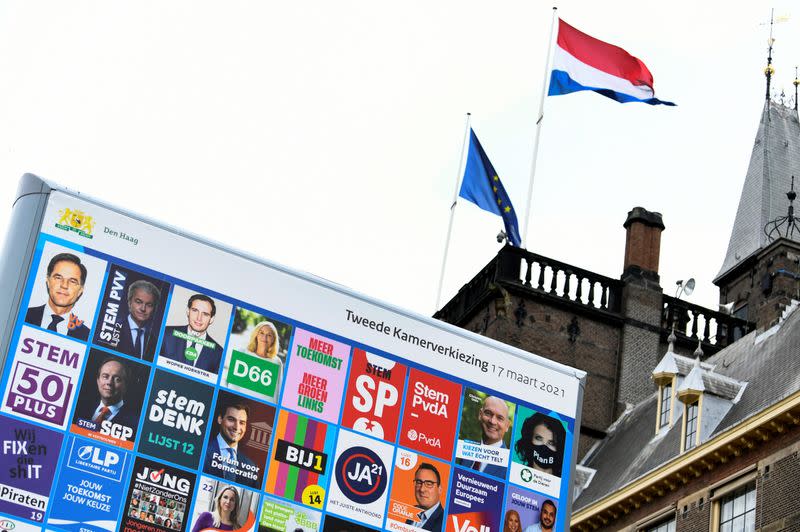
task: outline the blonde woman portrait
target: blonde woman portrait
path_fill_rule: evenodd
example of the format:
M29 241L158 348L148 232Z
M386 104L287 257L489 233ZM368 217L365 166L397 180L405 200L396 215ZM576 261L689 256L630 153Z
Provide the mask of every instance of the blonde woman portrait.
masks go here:
M256 356L274 361L282 366L282 362L277 356L280 350L280 342L277 330L273 323L268 321L262 321L255 326L250 335L247 351Z
M254 392L271 401L275 402L279 399L288 347L292 338L293 327L270 318L258 312L238 307L235 311L224 367L222 384L232 390L248 393ZM264 377L266 371L271 375L268 379Z
M519 514L516 510L509 510L505 516L503 528L503 532L521 532L521 522Z

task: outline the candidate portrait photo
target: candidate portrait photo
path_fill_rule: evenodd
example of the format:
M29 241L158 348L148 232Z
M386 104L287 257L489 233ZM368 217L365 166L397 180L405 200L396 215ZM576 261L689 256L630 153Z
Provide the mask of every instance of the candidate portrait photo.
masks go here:
M109 352L93 348L89 353L73 418L72 432L81 435L121 446L127 449L133 448L142 411L142 406L150 369L147 365L133 361Z
M99 294L106 272L106 262L102 260L60 245L45 241L39 259L39 265L29 282L32 286L28 305L25 311L24 320L28 324L82 341L88 341L92 327Z
M450 465L442 461L433 459L405 449L398 449L394 465L393 480L387 517L391 524L391 529L407 531L414 528L435 532L440 532L445 521L445 499L449 489Z
M108 280L99 307L98 318L93 337L93 343L142 360L152 361L155 355L155 351L165 311L165 306L170 286L168 282L124 267L112 264L109 269Z
M221 384L231 390L255 395L276 403L280 395L286 361L294 327L288 324L251 310L241 307L235 307L227 351L221 372ZM253 374L258 378L252 379Z
M515 431L512 457L514 461L537 471L557 477L561 477L567 433L564 422L539 411L520 406L519 414Z
M159 365L177 370L189 370L183 372L210 382L216 382L216 377L221 365L224 347L231 319L232 305L210 296L203 292L180 286L174 285L172 292L159 352Z
M462 407L462 412L456 456L458 465L495 477L504 478L509 462L510 447L515 409L515 404L491 394L466 387Z
M257 492L232 485L224 481L207 477L200 477L190 531L195 532L214 530L253 530L256 512L258 508L259 496Z
M220 390L211 424L203 468L204 472L228 481L258 489L262 484L275 418L275 407L244 397Z

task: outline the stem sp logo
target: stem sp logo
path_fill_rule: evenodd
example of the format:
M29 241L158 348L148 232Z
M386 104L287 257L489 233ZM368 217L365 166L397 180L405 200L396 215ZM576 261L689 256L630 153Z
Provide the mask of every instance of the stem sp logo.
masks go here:
M345 450L338 458L335 469L335 475L339 488L348 499L360 504L372 503L381 497L385 491L388 483L386 467L380 457L373 451L365 447L357 446Z

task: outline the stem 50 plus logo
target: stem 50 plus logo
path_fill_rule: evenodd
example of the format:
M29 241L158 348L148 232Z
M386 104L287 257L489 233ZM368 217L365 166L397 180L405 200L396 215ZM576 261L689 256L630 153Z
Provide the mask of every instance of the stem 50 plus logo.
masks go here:
M338 485L347 498L359 504L367 504L375 501L381 497L385 491L388 483L386 467L378 455L368 448L358 446L347 449L341 454L336 463L335 474Z

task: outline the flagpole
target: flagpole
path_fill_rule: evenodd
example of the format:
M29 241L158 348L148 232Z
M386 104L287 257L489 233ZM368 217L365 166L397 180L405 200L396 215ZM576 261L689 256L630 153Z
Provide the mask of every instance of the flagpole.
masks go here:
M527 202L526 206L524 224L522 228L522 248L526 249L528 226L531 212L533 187L537 161L541 126L543 119L543 109L546 95L548 90L549 80L551 69L553 35L555 30L555 25L557 18L557 7L553 7L552 22L545 67L543 86L541 94L540 105L536 123L536 129L530 175Z
M453 199L450 209L450 215L442 264L437 294L436 306L435 311L439 310L444 277L447 258L451 236L455 209L459 191L459 182L463 173L464 155L469 137L471 112L466 113L466 122L464 138L459 164L458 171L455 182L455 187Z

